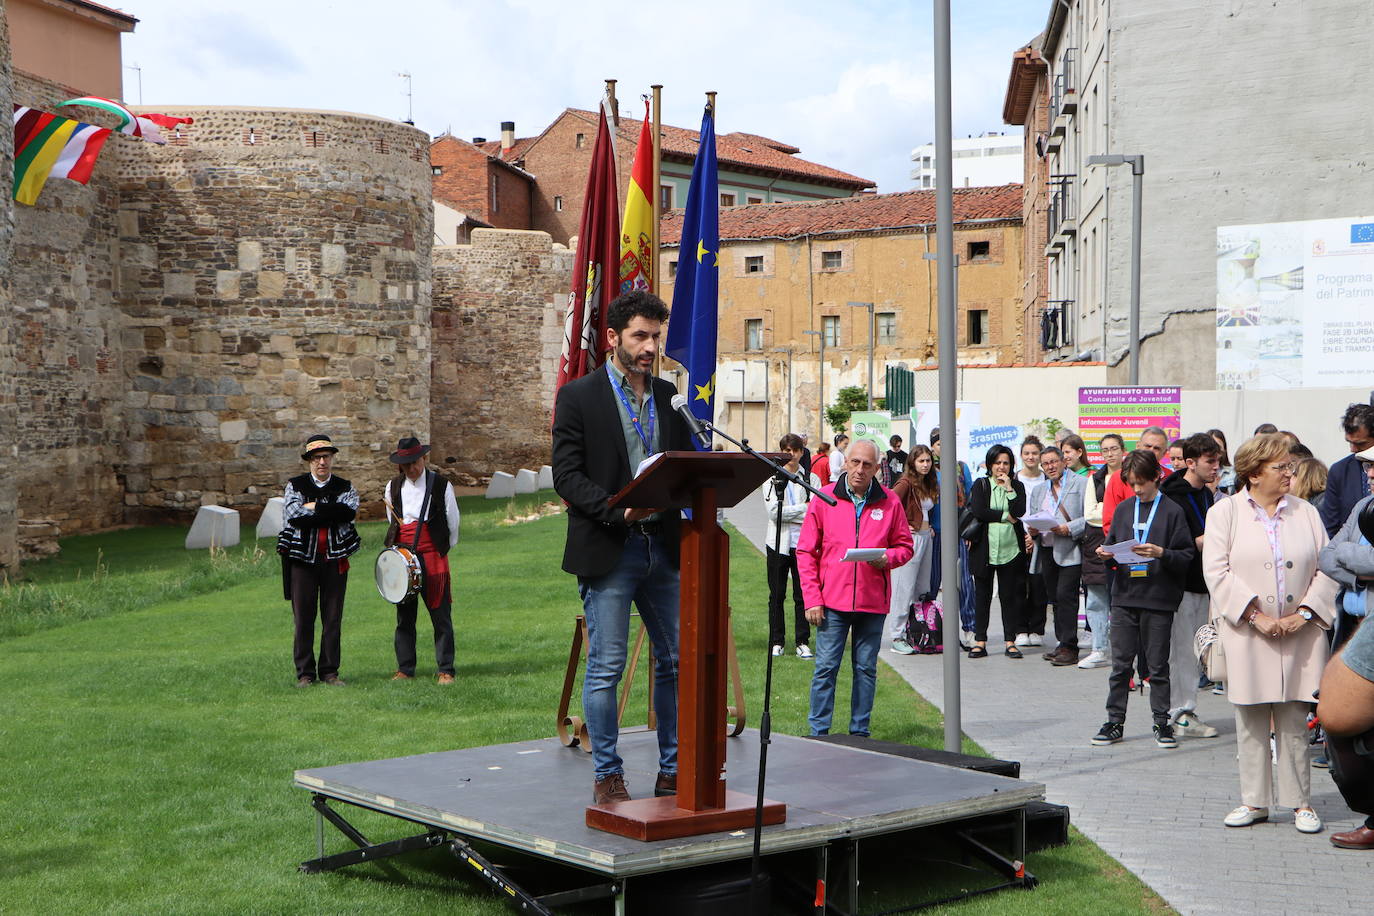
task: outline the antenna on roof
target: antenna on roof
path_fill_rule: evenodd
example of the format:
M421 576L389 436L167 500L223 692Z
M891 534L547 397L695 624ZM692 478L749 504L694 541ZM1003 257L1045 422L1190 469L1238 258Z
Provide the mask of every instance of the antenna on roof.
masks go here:
M407 109L407 117L404 123L414 126L413 113L413 90L412 77L411 73L406 71L396 73L396 75L406 81Z

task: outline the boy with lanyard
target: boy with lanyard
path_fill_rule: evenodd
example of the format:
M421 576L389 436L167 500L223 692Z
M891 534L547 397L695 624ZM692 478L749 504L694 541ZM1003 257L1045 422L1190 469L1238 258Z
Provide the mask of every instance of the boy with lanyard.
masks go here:
M1151 686L1150 699L1156 745L1168 749L1178 747L1170 719L1169 655L1173 617L1183 596L1186 573L1196 551L1182 508L1159 493L1160 462L1153 452L1142 448L1125 457L1122 473L1136 495L1117 505L1106 542L1096 551L1114 573L1110 629L1113 661L1106 707L1108 719L1091 742L1096 746L1109 745L1122 740L1131 675L1138 653L1145 656ZM1133 540L1139 542L1132 551L1139 561L1118 563L1106 546Z

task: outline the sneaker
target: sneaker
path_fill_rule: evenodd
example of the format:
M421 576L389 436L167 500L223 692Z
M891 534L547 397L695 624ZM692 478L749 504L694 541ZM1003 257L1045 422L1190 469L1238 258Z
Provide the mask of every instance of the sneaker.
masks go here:
M1329 769L1330 764L1327 756L1325 752L1322 753L1312 758L1311 763L1313 767L1324 769Z
M1018 647L1025 647L1031 645L1029 634L1024 633L1020 633L1015 636L1014 645Z
M1193 738L1213 738L1218 736L1218 730L1199 719L1193 714L1183 714L1177 719L1174 725L1174 731L1179 736Z
M1031 634L1027 634L1027 645L1035 647L1043 646L1043 638L1041 634L1029 633Z
M974 643L973 636L974 634L970 631L961 629L959 636L959 641L962 648L966 650L971 649Z
M1232 810L1223 820L1226 827L1247 827L1253 824L1267 821L1269 816L1269 808L1253 808L1243 805Z
M897 638L892 641L891 647L891 651L900 655L908 655L915 654L914 648L905 640L901 638Z
M1323 826L1320 818L1311 808L1296 810L1294 814L1296 830L1303 833L1312 834L1320 832Z
M1173 727L1167 723L1160 725L1154 725L1153 732L1157 746L1167 749L1174 749L1178 747L1178 742L1175 736Z
M812 652L807 644L800 644L796 646L796 656L803 659L810 659L814 657Z
M1212 687L1212 693L1215 695L1225 695L1225 685L1221 682L1215 682Z
M1085 669L1090 669L1109 666L1111 662L1106 652L1102 651L1094 650L1076 664L1078 668Z
M783 654L783 646L779 644L776 644L771 647L771 653L773 657L781 657Z
M1103 725L1099 731L1092 739L1092 744L1098 746L1104 746L1114 744L1120 742L1123 737L1123 723L1108 722Z

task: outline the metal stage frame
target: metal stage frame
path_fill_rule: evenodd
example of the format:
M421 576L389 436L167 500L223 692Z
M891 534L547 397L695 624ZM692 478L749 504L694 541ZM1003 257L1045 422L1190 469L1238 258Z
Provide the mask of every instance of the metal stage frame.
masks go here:
M749 860L753 849L751 829L645 842L587 827L585 811L593 780L589 756L552 738L295 771L294 785L308 791L317 817L317 856L299 867L310 874L444 845L521 913L551 913L553 908L598 899L610 899L616 914L625 913L627 887L633 879L701 866ZM1044 785L827 742L774 734L769 748L768 797L787 804L787 822L762 830L761 855L813 851L819 892L815 913L857 913L860 842L923 828L948 827L964 855L981 860L1006 880L987 891L1036 885L1036 879L1024 870L1027 805L1044 799ZM485 843L596 875L588 886L540 896L525 891L472 844ZM618 743L632 792L642 796L650 791L658 768L656 735L628 731ZM330 805L333 801L377 812L423 828L422 833L375 844ZM758 732L748 729L730 741L729 780L739 787L757 784ZM356 848L327 855L324 822L336 827ZM989 822L1008 832L1009 857L982 842ZM844 883L825 901L824 885L833 860L846 865Z

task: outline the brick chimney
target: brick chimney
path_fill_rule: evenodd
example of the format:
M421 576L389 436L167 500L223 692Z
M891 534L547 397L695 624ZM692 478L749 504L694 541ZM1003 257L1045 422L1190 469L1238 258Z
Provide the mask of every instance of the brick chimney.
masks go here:
M514 144L515 140L515 125L513 121L505 121L501 123L501 149L503 158L510 151Z

